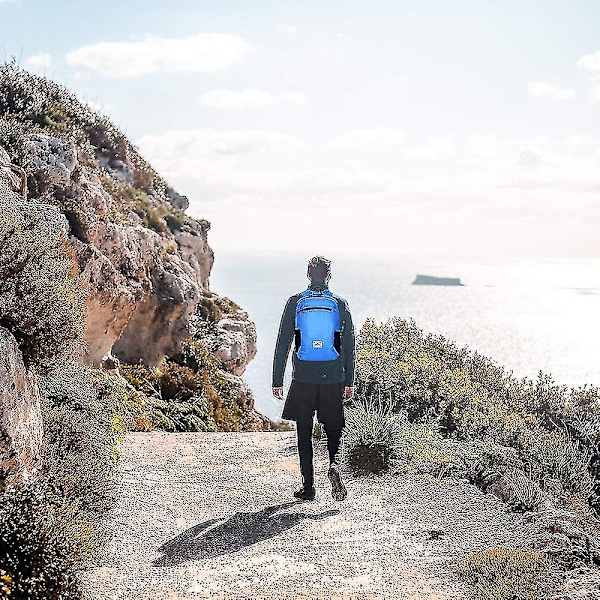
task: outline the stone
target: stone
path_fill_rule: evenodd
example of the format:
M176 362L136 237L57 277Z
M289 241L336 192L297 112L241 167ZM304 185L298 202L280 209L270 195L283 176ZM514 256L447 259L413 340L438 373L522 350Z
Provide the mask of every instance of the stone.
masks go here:
M210 346L223 365L224 369L238 376L243 374L248 363L255 357L257 350L257 338L255 324L249 320L248 315L245 311L238 311L234 314L226 313L218 322L213 332L209 333Z
M16 339L7 329L0 327L0 479L4 479L8 484L18 485L26 482L37 473L39 467L43 430L40 403L40 393L35 377L26 370Z
M166 194L170 202L173 207L183 211L187 210L189 207L189 200L187 196L182 195L178 193L171 187L167 187Z
M152 187L155 176L152 171L141 173L143 160L124 147L112 158L102 155L91 156L72 143L44 134L31 134L25 144L27 160L34 168L30 178L37 200L28 200L47 213L65 233L76 260L87 295L86 328L80 358L83 363L102 367L104 357L113 357L123 363L136 364L140 361L149 366L159 366L166 356L179 352L183 341L191 336L191 324L202 297L209 293L209 279L214 261L214 254L207 241L208 222L187 217L180 228L172 232L164 218L176 209L185 210L190 201L167 186L166 192ZM239 311L235 315L226 313L217 325L211 344L226 371L239 378L256 353L256 329L246 313ZM19 184L19 177L8 168L0 168L0 176L14 193ZM239 405L250 406L253 402L241 386ZM10 162L8 154L0 147L0 161ZM122 187L145 182L143 189Z
M40 133L31 135L26 145L32 166L38 171L40 171L47 175L47 180L50 185L57 187L68 187L72 174L78 164L77 154L77 150L74 144L63 140Z

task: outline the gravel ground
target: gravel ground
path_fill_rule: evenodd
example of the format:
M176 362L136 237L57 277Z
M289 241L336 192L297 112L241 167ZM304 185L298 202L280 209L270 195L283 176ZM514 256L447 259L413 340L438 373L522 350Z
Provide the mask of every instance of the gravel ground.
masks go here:
M326 474L328 465L325 441L315 442L316 501L299 502L291 495L299 485L299 467L294 432L250 433L152 433L129 433L122 447L120 500L109 522L115 536L93 567L84 573L84 583L94 600L167 599L374 599L466 599L469 591L453 574L458 559L492 546L518 547L527 545L535 532L498 500L467 483L449 478L373 476L356 478L344 472L348 498L341 502L334 501Z

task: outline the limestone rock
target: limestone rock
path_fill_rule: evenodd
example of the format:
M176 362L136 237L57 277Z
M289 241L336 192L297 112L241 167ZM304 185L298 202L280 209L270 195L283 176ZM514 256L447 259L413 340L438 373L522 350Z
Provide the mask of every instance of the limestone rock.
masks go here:
M95 172L78 160L77 149L73 144L42 134L30 135L26 146L41 200L58 206L68 222L68 235L88 291L88 321L85 339L88 351L81 357L84 362L98 366L105 355L113 354L126 362L142 361L150 365L158 365L165 355L177 351L182 340L189 335L189 319L195 310L203 290L208 289L208 282L213 256L207 242L205 229L200 225L189 232L178 232L182 245L181 251L177 239L164 223L159 232L142 225L140 216L123 208L128 199L111 196ZM159 227L163 222L158 215L165 214L169 206L168 199L157 192L140 196L148 199L144 209L155 215ZM123 161L112 161L106 165L110 176L123 183L131 183L132 168Z
M242 375L248 363L255 357L257 350L257 337L255 324L249 320L248 315L245 311L238 311L234 314L225 314L218 323L211 340L211 346L214 350L215 355L220 359L225 369L235 375Z
M178 194L173 188L167 186L166 193L168 198L173 207L183 211L187 210L189 206L189 200L186 196Z
M0 145L0 187L3 191L3 193L12 195L17 194L21 197L26 196L26 183L23 179L25 178L25 173L11 164L11 160L7 152Z
M30 136L27 147L31 163L36 170L46 175L49 184L58 187L68 187L71 176L78 163L76 146L74 144L43 134L35 134Z
M180 254L193 269L199 281L204 282L208 290L210 273L214 262L214 254L207 242L206 233L203 236L197 233L183 232L180 231L175 233L175 239L177 243Z
M30 199L64 230L79 267L88 295L85 346L80 359L85 363L100 367L104 357L113 357L125 363L142 362L149 366L158 366L167 355L176 353L191 333L191 321L203 296L209 294L209 278L215 257L206 237L211 224L182 214L189 204L189 200L164 184L123 139L114 147L97 132L99 140L94 151L46 134L30 134L25 144L26 162L29 166ZM239 377L256 353L256 329L246 313L239 311L235 314L225 314L216 327L212 345L225 370ZM19 188L20 178L8 168L0 168L0 178L13 193ZM254 405L241 382L239 406ZM0 162L10 164L10 156L0 147Z
M4 478L8 483L17 484L27 481L36 472L40 455L43 428L40 407L40 394L35 378L26 371L15 337L5 328L0 327L0 478Z
M135 182L134 170L122 160L112 160L107 157L100 156L99 159L100 165L115 179L127 185L133 186Z

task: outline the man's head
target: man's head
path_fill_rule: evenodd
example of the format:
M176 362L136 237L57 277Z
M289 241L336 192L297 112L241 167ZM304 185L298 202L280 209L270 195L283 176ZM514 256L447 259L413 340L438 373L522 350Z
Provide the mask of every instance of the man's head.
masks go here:
M331 261L321 256L316 256L311 258L308 264L307 275L311 282L311 283L320 282L328 283L331 276Z

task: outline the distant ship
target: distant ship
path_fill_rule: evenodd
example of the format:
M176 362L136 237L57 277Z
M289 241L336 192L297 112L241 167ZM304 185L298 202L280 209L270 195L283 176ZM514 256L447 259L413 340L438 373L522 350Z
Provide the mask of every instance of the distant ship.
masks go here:
M432 285L455 286L463 286L459 278L438 277L434 276L427 275L417 274L415 279L412 283L412 285Z

